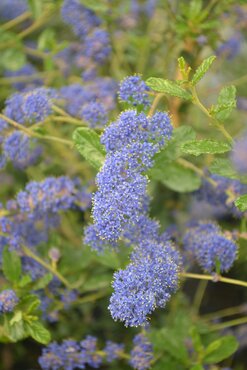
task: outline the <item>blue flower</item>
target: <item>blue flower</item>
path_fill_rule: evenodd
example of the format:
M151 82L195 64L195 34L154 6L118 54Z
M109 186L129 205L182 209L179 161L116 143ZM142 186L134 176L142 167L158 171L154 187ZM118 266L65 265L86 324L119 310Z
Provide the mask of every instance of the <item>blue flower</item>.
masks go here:
M197 262L202 268L206 272L213 272L217 270L218 263L221 272L228 271L237 257L237 246L232 237L230 233L223 233L218 225L213 223L199 222L187 230L184 237L183 242L185 249L192 254L195 258Z
M119 95L120 101L126 102L130 104L133 104L134 106L139 105L149 106L151 104L147 93L150 89L149 88L141 78L139 75L135 75L127 77L121 82L119 90Z
M99 26L101 22L99 18L95 14L93 11L85 7L81 4L79 0L64 0L61 10L61 14L64 21L70 25L71 25L73 30L75 34L82 39L95 27Z
M98 28L97 28L91 33L93 34L88 35L85 40L85 55L93 60L97 63L101 64L102 63L106 60L109 55L111 51L110 41L108 32L102 29Z
M89 126L93 128L97 127L101 127L107 124L108 118L107 112L103 104L98 102L91 102L86 104L82 107L80 114L80 117L84 120L89 123Z
M0 294L0 312L1 314L10 312L14 312L13 311L19 300L16 294L13 290L7 289L5 290L3 290Z
M149 369L151 365L151 361L153 360L153 348L151 343L148 339L144 334L139 334L134 337L133 341L134 345L134 346L130 354L131 355L130 364L135 369L140 370L144 370Z

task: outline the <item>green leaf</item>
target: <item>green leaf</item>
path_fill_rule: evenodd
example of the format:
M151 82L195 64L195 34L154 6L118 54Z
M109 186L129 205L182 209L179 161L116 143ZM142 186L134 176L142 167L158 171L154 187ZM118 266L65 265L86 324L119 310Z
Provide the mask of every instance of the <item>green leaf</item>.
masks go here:
M220 92L218 97L217 104L212 106L210 110L210 112L214 117L220 121L224 121L228 118L232 111L236 106L236 90L235 86L229 86L222 88Z
M18 322L22 320L22 313L21 311L17 311L14 315L12 319L10 320L10 324L11 326Z
M190 2L189 11L188 16L189 14L189 19L196 19L200 13L202 9L202 0L191 0Z
M149 172L149 175L152 179L160 181L170 189L179 192L191 192L197 190L201 184L201 180L198 176L193 170L186 168L180 164L175 162L164 162L162 167L159 168L157 167L152 168Z
M164 328L160 330L153 330L149 335L150 339L153 344L155 353L160 353L164 352L168 353L171 357L175 359L181 363L186 364L189 359L188 353L186 347L184 343L184 338L179 338L177 334L176 328L172 329L168 328Z
M35 340L40 343L45 345L49 343L51 339L51 336L49 331L38 321L26 321L25 324L25 328L28 334Z
M196 85L204 76L210 67L213 62L216 58L216 56L210 56L202 62L200 66L196 69L195 73L193 76L191 81L192 85Z
M18 286L22 288L26 286L27 285L32 282L32 280L30 276L28 275L23 275L19 282L18 281Z
M2 66L2 67L12 71L14 71L18 70L22 67L23 67L26 62L26 56L24 52L22 50L14 48L9 48L5 50L1 53L0 65Z
M202 365L198 364L196 365L194 365L194 366L189 369L191 370L204 370L204 367Z
M181 87L177 82L163 79L162 78L158 78L150 77L146 82L146 83L152 90L163 93L171 95L177 97L187 100L191 100L192 98L191 94Z
M11 342L16 342L23 339L27 337L28 335L26 331L24 326L24 322L22 319L12 322L6 318L4 324L5 335L8 337Z
M10 252L6 246L3 252L3 262L2 267L4 275L6 279L14 283L16 283L19 281L21 273L21 260L20 258L15 251Z
M154 159L155 163L154 167L161 167L165 160L166 161L172 161L182 155L181 147L182 145L183 144L196 138L196 132L189 126L185 126L185 125L174 129L172 137L170 141L168 141L164 148L158 153L154 156Z
M20 306L23 312L28 313L34 312L40 305L41 301L40 300L36 295L32 294L29 294L21 298Z
M105 152L104 147L100 144L100 139L96 132L91 129L82 127L75 130L73 134L73 140L77 149L84 158L95 168L99 170L103 164L105 159Z
M241 196L236 199L234 203L239 209L242 213L243 212L247 210L247 194L245 194Z
M44 289L50 282L53 278L53 277L52 273L48 273L46 274L42 277L36 281L35 282L33 286L32 287L33 290L37 290Z
M96 12L100 12L102 13L107 12L109 8L107 4L103 1L94 0L90 0L90 2L87 0L80 0L80 2L88 8Z
M50 28L46 28L40 35L38 39L38 45L37 43L38 49L39 50L44 50L42 51L48 50L46 49L52 50L57 46L57 42L56 40L55 33L54 29Z
M231 146L228 143L220 141L216 141L207 139L203 140L193 140L182 145L181 148L182 151L187 154L198 156L202 154L219 154L227 152L231 150Z
M231 163L228 159L224 159L218 158L220 159L215 159L213 163L210 165L209 170L212 174L216 174L222 176L227 177L231 179L238 179L238 175Z
M206 349L205 354L203 360L204 363L209 364L215 364L227 358L233 354L237 349L238 347L238 343L235 337L230 335L223 337L209 344L209 345Z

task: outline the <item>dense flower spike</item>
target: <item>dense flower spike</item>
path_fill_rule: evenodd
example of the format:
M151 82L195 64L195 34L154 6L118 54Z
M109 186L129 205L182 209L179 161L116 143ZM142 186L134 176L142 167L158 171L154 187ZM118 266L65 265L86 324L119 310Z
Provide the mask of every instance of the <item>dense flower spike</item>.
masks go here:
M104 62L110 54L111 50L110 42L108 33L104 30L99 28L96 28L85 40L85 54L87 57L100 64Z
M106 148L108 154L104 165L101 171L97 176L97 184L99 189L94 198L93 216L98 235L102 238L111 241L117 241L129 222L136 224L141 216L143 211L143 206L146 202L146 195L147 179L142 173L152 166L152 157L164 144L171 137L172 129L169 118L166 113L158 112L151 118L147 118L143 113L139 114L134 110L130 110L121 114L117 122L112 123L105 131L101 139Z
M102 103L95 102L91 102L89 103L84 105L80 113L81 118L87 122L88 122L90 127L95 128L93 127L98 127L106 125L108 119L107 115L107 111Z
M145 83L141 78L140 76L136 75L127 77L121 82L119 92L119 97L121 101L126 102L130 104L137 105L141 105L148 106L151 104L148 96L147 92L149 89L147 85Z
M218 56L222 56L229 60L231 60L237 56L240 52L243 40L243 38L241 34L239 33L237 33L234 35L223 43L223 44L220 45L216 51L216 55Z
M59 370L62 368L65 370L69 370L84 369L88 365L93 368L99 368L105 358L107 362L111 362L118 358L123 350L124 346L110 341L106 342L106 347L100 351L97 348L97 338L89 335L84 340L79 343L73 340L64 340L62 344L54 342L50 344L42 350L42 355L39 359L39 363L42 369L43 370Z
M166 244L147 239L141 242L139 246L132 255L132 261L125 270L120 270L115 273L113 285L114 291L113 295L111 296L109 308L114 319L119 320L124 322L126 326L133 326L146 325L148 322L148 316L158 307L164 307L171 296L176 290L178 285L178 257L172 246L168 241Z
M19 300L14 291L9 289L6 289L0 293L0 312L1 314L10 312L14 312L13 311Z
M56 96L55 92L51 89L37 88L25 94L22 108L26 119L28 121L31 123L35 123L43 120L52 113L52 99Z
M95 27L99 26L101 22L99 18L95 14L94 12L87 8L82 5L79 0L65 0L61 9L61 14L64 21L72 26L74 32L78 37L83 38Z
M130 364L135 369L140 370L144 370L149 369L151 365L151 361L153 360L153 350L152 345L148 339L144 334L139 334L135 336L133 341L134 345L130 355L131 355Z
M28 136L20 131L13 131L10 135L5 138L3 145L3 151L5 158L13 162L13 165L18 168L23 169L34 164L40 156L42 152L42 146L35 146L35 141L31 141Z
M188 230L185 234L183 242L186 250L194 255L198 264L202 267L204 271L208 272L212 272L217 271L219 265L220 272L228 271L237 257L237 246L230 233L223 233L218 225L211 223L201 222L197 224L188 229Z

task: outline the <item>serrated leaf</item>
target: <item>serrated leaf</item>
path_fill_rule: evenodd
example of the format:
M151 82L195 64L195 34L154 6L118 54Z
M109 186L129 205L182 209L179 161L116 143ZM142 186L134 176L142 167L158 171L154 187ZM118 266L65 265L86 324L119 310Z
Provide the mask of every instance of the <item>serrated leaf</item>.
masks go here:
M204 76L210 67L213 62L216 58L216 56L210 56L201 63L201 64L196 70L193 76L191 81L192 85L196 85Z
M236 106L236 90L235 86L227 86L223 88L222 88L220 92L218 97L217 104L212 106L210 110L210 112L214 117L220 121L224 121L228 118L232 111Z
M164 162L161 168L156 167L152 168L149 172L149 176L153 179L159 181L165 185L170 189L179 192L191 192L197 190L201 184L201 180L198 176L192 169L186 168L180 164L175 162Z
M231 148L230 144L226 143L226 142L210 140L208 139L204 139L206 140L193 140L189 142L184 143L181 147L181 149L184 153L192 155L198 156L202 154L221 154L227 152L231 150Z
M72 136L75 146L82 156L95 168L99 170L103 164L105 159L105 152L104 148L100 142L100 138L96 132L91 129L82 127L84 128L79 128L74 131Z
M237 207L238 207L241 212L243 212L247 210L247 194L245 194L241 196L236 199L234 203L236 206Z
M229 159L224 159L218 158L220 159L215 159L213 163L210 165L209 170L212 174L216 174L222 176L227 177L231 179L238 179L239 176L233 167Z
M45 345L49 343L51 339L51 337L50 333L43 325L43 324L38 321L31 321L29 322L25 322L25 325L24 325L27 332L33 339L40 343Z
M39 298L35 295L33 294L29 294L21 298L21 301L19 306L21 307L22 311L26 313L30 313L34 311L40 306L41 302Z
M221 338L209 344L205 351L205 354L203 359L203 363L210 364L215 364L227 358L233 354L237 349L238 347L238 343L235 337L230 335Z
M167 80L161 78L157 78L151 77L146 82L146 83L152 90L163 93L171 95L177 97L187 100L191 100L192 98L191 94L188 92L183 88L176 82L175 81Z
M8 337L11 342L16 342L23 339L27 337L28 335L26 331L24 326L24 322L22 319L15 322L11 324L9 320L6 317L4 324L5 335Z
M53 278L53 277L52 273L48 273L46 274L42 277L36 281L35 282L33 286L32 287L33 290L37 290L44 289L50 282Z
M3 260L2 267L4 275L6 279L14 283L18 283L21 273L21 260L20 258L15 251L10 252L6 246L3 252Z

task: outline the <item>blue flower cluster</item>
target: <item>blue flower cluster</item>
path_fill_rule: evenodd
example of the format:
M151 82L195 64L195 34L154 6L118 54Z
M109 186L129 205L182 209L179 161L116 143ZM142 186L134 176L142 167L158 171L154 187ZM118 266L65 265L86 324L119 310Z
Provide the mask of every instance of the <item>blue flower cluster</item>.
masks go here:
M242 216L242 212L239 211L234 204L234 200L239 196L247 192L247 185L241 183L237 180L233 180L222 176L216 175L211 175L211 179L215 182L215 186L206 180L204 180L202 185L200 189L195 193L197 199L202 200L207 202L215 207L219 207L221 214L230 215L238 218Z
M147 203L147 198L146 191L148 180L144 174L153 164L152 158L160 149L171 136L172 130L169 117L166 113L158 112L151 117L146 117L144 113L139 114L134 110L129 110L121 114L116 122L114 122L106 128L101 138L101 142L105 145L107 153L106 160L103 167L97 176L96 181L99 189L94 196L93 203L93 215L95 227L100 238L113 242L117 241L120 237L122 232L130 223L136 224L143 213L143 204Z
M135 75L127 77L121 82L119 90L119 97L120 101L129 103L130 104L135 106L138 105L142 105L146 107L150 105L150 102L149 97L147 93L150 89L149 88L139 75Z
M100 64L104 63L110 54L111 50L110 42L108 32L103 29L99 27L101 25L101 21L96 15L93 11L85 7L81 4L79 0L65 0L61 9L62 18L65 22L71 25L74 32L81 40L83 44L82 50L85 57L88 58L88 65L90 64L89 60L93 63Z
M70 115L80 118L88 123L89 127L101 127L107 124L109 112L115 108L116 92L117 84L112 79L104 78L99 78L93 82L89 82L83 86L80 84L73 84L60 88L60 95L63 102L63 106Z
M145 370L150 368L152 360L153 360L153 350L152 345L144 334L139 334L134 337L133 344L134 342L134 347L131 352L131 355L130 364L134 369L141 370Z
M102 363L105 358L107 362L111 362L116 359L121 358L121 354L123 353L124 346L110 341L107 342L105 348L101 350L97 349L97 338L93 336L88 336L79 343L73 340L64 340L62 344L59 344L55 342L51 343L47 348L43 349L42 355L39 359L39 363L42 369L43 370L59 370L62 368L65 370L84 369L88 365L94 368L98 368Z
M64 340L60 345L55 341L42 350L42 354L39 359L39 363L42 369L43 370L58 370L62 369L67 370L84 369L88 365L93 368L99 368L104 362L111 363L115 360L127 357L129 356L124 353L124 345L116 343L111 341L107 341L105 347L100 350L97 347L97 338L90 335L80 342L77 342L73 340ZM145 370L149 368L153 359L153 348L147 337L143 333L135 336L133 340L134 346L130 353L130 358L129 363L134 369L141 370Z
M243 36L241 35L242 34L238 32L235 34L219 46L216 51L216 55L219 56L224 57L229 61L233 59L240 53L242 44L243 42Z
M113 285L114 291L110 299L109 309L113 318L124 322L126 326L134 326L147 325L148 321L148 316L158 307L163 308L176 290L178 286L179 256L169 241L164 243L151 239L143 239L132 254L131 258L132 262L124 270L120 270L115 273Z
M13 311L19 300L16 294L13 290L7 289L5 290L3 290L0 294L0 313L2 314L10 312L14 312Z
M190 227L184 235L183 242L185 250L193 255L198 263L205 272L209 272L211 273L216 271L219 265L220 272L228 271L237 257L237 246L230 233L223 233L217 224L204 222L199 222Z
M4 19L5 20L10 20L15 18L19 16L23 13L28 10L27 1L25 0L1 0L0 5L0 18Z
M51 114L52 101L56 96L54 89L42 88L37 88L29 92L16 93L7 99L4 111L4 115L22 125L28 125L39 121L43 121L47 116ZM3 168L9 159L15 167L23 169L36 163L42 152L42 146L36 146L36 140L30 138L23 132L15 130L10 132L10 126L4 119L0 119L0 142L2 149L0 168Z

